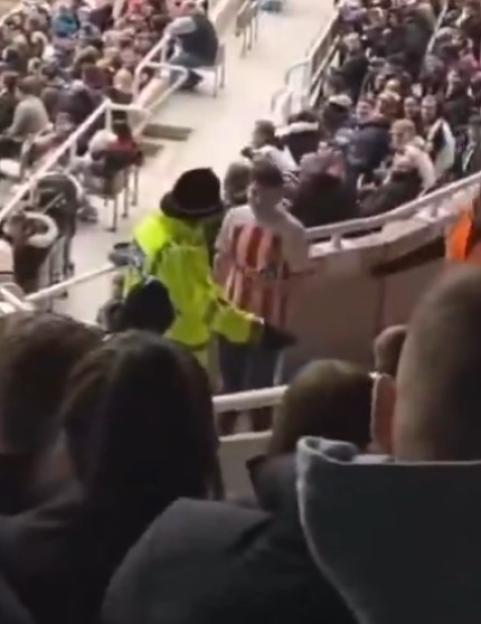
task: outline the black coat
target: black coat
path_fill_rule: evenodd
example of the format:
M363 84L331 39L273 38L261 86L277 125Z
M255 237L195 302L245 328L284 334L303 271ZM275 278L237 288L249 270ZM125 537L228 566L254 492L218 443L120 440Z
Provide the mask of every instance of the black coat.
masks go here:
M421 184L419 176L416 172L403 175L393 175L391 179L365 198L361 203L360 210L362 217L374 216L385 213L406 203L416 198L421 189Z
M144 491L132 494L127 501L113 492L99 493L96 503L83 496L80 488L71 486L58 497L43 507L15 516L5 517L0 520L0 568L22 602L31 612L37 624L91 624L96 621L106 588L112 575L129 549L143 533L152 521L173 499L166 501L156 492Z
M0 455L0 515L11 515L18 514L42 504L54 496L58 494L62 486L58 483L32 484L32 474L35 467L32 463L32 460L27 456L11 454Z
M0 576L0 622L3 624L34 624L34 623L27 611L20 603L12 590L5 581L3 577Z
M361 51L358 55L347 56L339 70L339 73L345 82L350 95L353 101L357 101L361 92L362 85L368 68L368 62L365 53Z
M461 89L461 90L445 98L443 108L445 117L449 124L453 130L462 126L467 126L473 105L472 99L467 92L467 88Z
M355 218L357 214L354 197L345 182L326 174L301 182L293 198L291 211L305 227L312 227L331 224Z
M385 117L376 117L360 125L355 132L348 148L348 161L350 166L358 173L367 173L378 167L388 154L390 150L390 123Z
M270 485L264 484L276 513L243 508L231 504L180 500L158 518L128 556L115 576L107 594L103 612L103 624L287 624L353 624L354 620L336 593L320 574L310 557L298 520L294 474L292 463Z

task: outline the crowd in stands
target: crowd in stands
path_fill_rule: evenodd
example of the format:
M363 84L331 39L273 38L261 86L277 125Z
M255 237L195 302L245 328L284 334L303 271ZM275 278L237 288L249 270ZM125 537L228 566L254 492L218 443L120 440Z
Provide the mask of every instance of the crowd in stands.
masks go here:
M479 171L480 159L479 129L481 125L479 89L481 82L480 48L481 10L478 2L452 2L442 6L421 0L413 2L362 2L358 0L347 0L339 4L341 39L338 63L331 67L324 83L320 109L291 116L286 127L275 128L266 122L259 125L253 143L259 152L269 155L284 172L297 171L297 184L290 190L291 211L308 227L355 218L382 214L450 181ZM317 152L317 157L305 155Z
M186 86L192 88L201 80L192 68L214 63L218 43L214 27L205 13L207 5L186 0L169 7L164 0L144 2L126 2L114 20L114 3L106 2L93 7L84 2L60 0L51 4L28 4L4 20L0 40L0 77L3 87L0 93L0 163L13 159L22 163L15 175L37 165L56 148L62 145L75 129L85 122L107 97L114 104L127 106L134 101L134 86L138 94L155 74L150 66L134 77L137 65L157 43L168 36L170 43L169 56L172 63L191 69ZM39 185L40 192L8 220L2 227L2 242L7 252L6 265L13 263L15 280L26 293L70 275L73 269L69 254L77 219L96 223L97 211L87 199L87 193L106 195L114 188L116 176L130 167L141 164L142 154L130 126L132 119L124 110L113 110L111 130L104 129L105 121L101 116L84 131L73 150L65 153L52 173L46 175ZM54 258L53 267L47 265L48 256Z
M387 327L374 343L373 372L344 360L312 361L295 376L284 395L264 455L248 461L253 493L249 499L234 499L223 486L210 385L205 371L187 350L153 332L138 328L147 320L130 304L117 333L111 336L63 316L44 312L19 312L0 318L0 613L3 624L181 624L204 622L315 623L454 622L470 624L477 620L480 605L478 505L480 445L479 408L481 273L473 267L453 270L432 287L419 304L408 326Z
M264 119L256 123L250 143L227 169L223 184L210 168L185 171L160 201L160 208L136 226L132 243L118 244L110 257L123 271L114 277L112 297L99 311L96 325L87 325L50 311L20 311L0 316L0 624L319 624L454 624L478 623L481 606L478 499L481 446L479 375L481 371L481 274L478 266L453 270L433 285L418 305L408 325L388 327L375 339L371 367L338 360L311 361L291 380L276 412L267 407L249 412L253 430L271 429L264 453L246 462L253 493L241 501L225 486L219 457L220 435L235 432L239 413L214 414L213 397L218 380L209 379L209 347L216 337L222 388L227 393L273 385L282 367L282 351L296 340L287 330L311 267L306 227L385 212L449 180L479 170L481 7L470 0L446 9L424 1L366 3L348 0L341 5L343 39L340 65L330 73L321 110L300 112L283 129ZM16 155L22 136L35 134L34 149L47 150L86 118L106 94L122 104L132 100L133 69L169 21L162 6L128 1L126 12L113 25L110 4L95 9L62 3L50 11L38 6L7 22L0 114L10 115L0 138L0 152ZM62 230L72 240L77 214L75 185L63 177L63 203L52 212L16 213L4 225L1 254L13 248L17 281L26 293L39 288L39 269ZM115 118L113 139L97 133L80 148L71 174L91 169L113 144L116 157L135 144L124 114ZM192 41L193 28L205 20L197 13L183 15L172 31ZM204 62L182 50L173 51L191 72L185 87L194 88L199 79L194 69ZM51 208L52 190L46 179L35 200ZM61 248L62 271L68 271L69 253Z

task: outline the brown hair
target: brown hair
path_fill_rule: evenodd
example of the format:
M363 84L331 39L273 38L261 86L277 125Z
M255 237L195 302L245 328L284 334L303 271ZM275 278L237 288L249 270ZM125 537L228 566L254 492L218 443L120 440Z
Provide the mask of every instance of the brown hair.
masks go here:
M373 383L369 374L357 366L346 362L334 360L319 360L306 365L290 384L282 403L281 412L275 423L269 449L269 456L293 452L299 439L305 436L319 436L353 443L362 449L366 447L370 441L370 425L371 399Z
M6 444L15 451L29 454L45 448L55 437L59 430L58 410L70 372L79 359L100 341L100 331L88 327L67 317L51 313L19 312L0 319L0 425Z

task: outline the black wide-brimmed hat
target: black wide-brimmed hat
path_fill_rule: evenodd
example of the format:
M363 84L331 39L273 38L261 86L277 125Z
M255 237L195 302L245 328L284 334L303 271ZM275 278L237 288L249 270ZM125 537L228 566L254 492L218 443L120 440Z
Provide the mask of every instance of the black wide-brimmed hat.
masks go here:
M162 198L160 208L169 216L188 219L195 219L208 217L220 213L223 209L221 198L220 180L210 168L199 168L184 172L175 183L173 189Z

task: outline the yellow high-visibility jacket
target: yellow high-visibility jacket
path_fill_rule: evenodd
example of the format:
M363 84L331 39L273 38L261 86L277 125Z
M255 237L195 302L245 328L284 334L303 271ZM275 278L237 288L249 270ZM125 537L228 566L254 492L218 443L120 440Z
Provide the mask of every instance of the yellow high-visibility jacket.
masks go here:
M152 276L160 280L168 290L176 315L174 323L166 336L180 343L195 352L205 351L214 332L220 334L233 342L242 343L250 340L256 317L233 306L225 299L219 286L213 281L206 243L202 226L167 216L161 212L146 217L134 231L134 239L139 255L136 268L132 268L127 278L128 290L144 276Z

